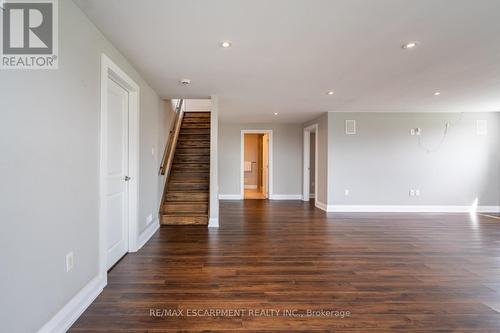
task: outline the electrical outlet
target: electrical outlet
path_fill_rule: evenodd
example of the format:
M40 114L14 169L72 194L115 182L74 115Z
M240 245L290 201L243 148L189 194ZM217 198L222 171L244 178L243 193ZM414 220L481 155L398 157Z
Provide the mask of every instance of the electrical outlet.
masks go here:
M410 135L413 136L415 135L415 130L416 129L412 128L410 130Z
M349 196L350 192L349 189L345 189L344 192L345 196Z
M154 158L155 154L155 149L153 148L152 147L151 152L151 153Z
M153 221L153 217L152 214L149 214L147 217L147 222L146 220L147 224L148 224L152 222Z
M66 256L66 272L68 272L72 270L74 266L74 257L73 252L69 252Z
M409 196L413 196L411 197L415 196L415 190L411 189L410 188L409 195Z
M417 189L415 191L415 196L420 196L420 191L421 190Z

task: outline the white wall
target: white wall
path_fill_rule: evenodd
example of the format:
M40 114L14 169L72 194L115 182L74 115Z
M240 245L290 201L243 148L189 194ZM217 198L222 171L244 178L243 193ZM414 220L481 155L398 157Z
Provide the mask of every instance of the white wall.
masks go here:
M500 113L352 113L330 112L316 120L306 123L304 127L316 122L320 125L319 136L319 179L318 183L319 201L330 206L455 206L465 207L471 206L477 197L479 206L500 206ZM488 120L488 135L483 137L476 135L476 123L478 119ZM345 135L345 122L349 118L357 121L357 135ZM410 128L422 128L421 137L410 135ZM420 189L420 196L409 197L409 189ZM446 122L450 123L448 133L440 147ZM327 137L322 137L321 128L326 129ZM428 152L425 148L432 150L437 147L437 151ZM349 189L349 196L345 195L345 189Z
M302 125L298 124L240 124L220 123L219 128L219 174L222 175L219 180L220 195L224 195L241 196L241 130L246 129L268 129L273 130L273 195L301 195L302 181Z
M477 197L480 205L491 206L500 204L500 113L340 113L330 112L328 116L329 132L328 203L338 205L447 205L470 206ZM488 121L488 135L483 137L476 134L476 122L480 118ZM345 135L345 119L354 119L357 123L357 135ZM424 148L434 149L438 147L443 137L446 122L451 123L447 135L438 151L427 152ZM422 131L421 136L410 136L410 129L420 127ZM420 189L420 197L409 197L409 189ZM350 190L350 196L343 195L345 188Z
M0 220L2 224L0 262L1 271L0 296L0 314L1 332L35 332L54 315L98 273L98 202L100 83L100 56L103 51L140 85L140 140L139 229L144 231L147 215L157 216L162 183L157 176L164 138L169 126L162 101L125 59L103 36L72 1L59 1L60 69L51 71L0 71L0 171L2 175L0 190ZM70 273L65 273L65 254L74 251L75 267ZM152 156L151 148L157 153Z

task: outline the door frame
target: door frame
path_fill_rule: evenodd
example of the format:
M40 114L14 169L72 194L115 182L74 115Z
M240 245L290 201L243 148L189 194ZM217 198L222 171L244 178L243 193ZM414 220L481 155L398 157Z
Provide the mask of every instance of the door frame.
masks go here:
M111 79L127 91L129 95L128 103L129 111L129 154L128 159L129 169L128 194L128 252L135 252L138 248L138 208L139 168L139 105L140 87L127 74L106 55L102 53L101 58L101 91L99 140L100 150L99 177L99 274L104 281L107 281L107 271L106 226L106 222L104 218L105 204L105 175L107 167L106 151L107 143L106 122L108 94L108 80Z
M244 200L244 146L244 138L245 134L268 134L269 138L268 153L269 168L268 175L268 194L267 199L271 199L273 192L273 131L269 129L259 130L261 129L242 129L241 134L240 165L240 195L242 200Z
M315 175L314 200L316 204L318 197L318 138L319 128L318 124L314 124L307 127L303 130L304 135L303 148L303 191L302 195L303 201L310 201L310 141L311 133L315 133Z

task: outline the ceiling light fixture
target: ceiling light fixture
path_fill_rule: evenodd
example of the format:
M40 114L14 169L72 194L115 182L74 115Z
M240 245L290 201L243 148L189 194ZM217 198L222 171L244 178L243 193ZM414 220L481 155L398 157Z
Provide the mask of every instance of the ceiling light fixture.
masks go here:
M222 46L220 47L227 48L228 48L232 46L232 42L227 40L223 41L220 45Z
M418 43L416 41L412 41L402 45L402 48L405 49L411 49L417 46Z
M277 112L274 113L275 117L276 116L280 114Z
M186 86L191 84L191 80L189 79L181 79L180 82L182 85L186 85Z
M436 92L435 91L433 95L435 96L437 96L441 95L441 92L437 91Z
M329 91L328 90L327 95L333 95L334 93L334 91Z

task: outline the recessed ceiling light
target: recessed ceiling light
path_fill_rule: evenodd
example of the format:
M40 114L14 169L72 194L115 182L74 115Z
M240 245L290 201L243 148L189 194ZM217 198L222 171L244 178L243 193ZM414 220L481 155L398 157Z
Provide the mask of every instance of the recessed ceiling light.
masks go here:
M232 42L227 40L226 40L222 42L221 45L224 48L228 48L232 46Z
M327 95L333 95L334 93L334 91L329 91L328 90Z
M413 41L402 45L402 48L405 49L411 49L417 46L417 42Z
M181 79L180 82L182 85L189 85L191 84L191 80L189 79Z
M441 92L437 91L436 92L435 91L433 95L435 96L437 96L441 95Z
M280 114L277 112L274 113L275 117L276 116Z

